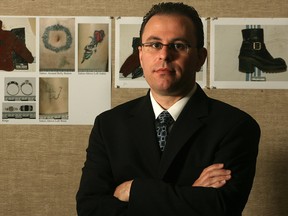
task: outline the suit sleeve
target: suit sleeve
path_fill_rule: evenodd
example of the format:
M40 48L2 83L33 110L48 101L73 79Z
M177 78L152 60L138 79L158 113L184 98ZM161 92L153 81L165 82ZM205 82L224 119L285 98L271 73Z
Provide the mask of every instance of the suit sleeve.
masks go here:
M114 182L112 173L107 154L104 147L101 135L99 124L99 118L97 117L93 128L90 135L89 142L86 159L84 166L82 170L82 175L79 189L76 196L77 206L77 210L78 216L126 216L126 214L128 203L120 201L113 196L114 190L116 186Z
M212 188L196 187L176 185L171 185L160 180L150 179L135 179L132 185L130 196L128 215L136 215L141 216L147 215L152 216L163 215L167 216L171 215L208 216L232 216L230 215L240 216L246 204L252 185L255 172L256 160L258 152L258 146L260 134L260 129L257 123L251 118L245 117L236 123L229 131L219 142L215 151L213 163L224 163L226 168L232 170L232 179L228 181L226 185L218 189Z

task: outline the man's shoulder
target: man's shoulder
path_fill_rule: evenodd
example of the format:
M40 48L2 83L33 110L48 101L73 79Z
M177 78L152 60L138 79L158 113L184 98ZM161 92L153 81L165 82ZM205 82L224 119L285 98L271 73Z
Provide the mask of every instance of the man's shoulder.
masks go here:
M201 108L207 107L208 111L208 115L219 115L223 116L236 115L236 116L241 115L248 115L246 112L234 105L228 103L224 101L208 96L203 90L204 89L196 89L198 90L195 95L195 99L196 98L192 103L189 104L193 104L190 106L196 105L194 104L199 104L200 108L203 107ZM192 100L194 99L192 98L191 98Z
M127 114L138 108L143 106L147 106L147 96L142 96L129 101L123 103L116 106L115 107L100 114L100 116L111 116L118 115L116 116L123 115Z
M122 111L130 110L137 107L147 99L147 96L142 96L137 98L136 98L132 100L125 102L116 106L109 111L111 111L115 112Z
M216 116L224 121L235 121L244 120L252 121L256 123L256 121L252 115L247 112L249 111L243 110L244 109L238 107L235 105L229 104L223 101L217 100L218 99L209 98L210 108L210 114L211 112L212 116Z

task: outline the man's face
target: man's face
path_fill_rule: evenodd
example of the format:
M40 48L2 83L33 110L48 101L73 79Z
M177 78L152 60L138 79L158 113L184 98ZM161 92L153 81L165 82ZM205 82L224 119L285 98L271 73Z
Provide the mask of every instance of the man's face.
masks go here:
M145 27L142 37L142 43L159 42L163 44L176 43L181 43L188 44L192 47L188 51L180 52L164 46L155 52L149 52L143 47L139 47L139 57L145 78L149 85L153 94L156 94L166 96L183 96L183 94L187 94L193 87L195 83L195 73L200 70L206 58L206 49L197 49L197 42L194 24L189 18L179 15L154 15L148 22Z

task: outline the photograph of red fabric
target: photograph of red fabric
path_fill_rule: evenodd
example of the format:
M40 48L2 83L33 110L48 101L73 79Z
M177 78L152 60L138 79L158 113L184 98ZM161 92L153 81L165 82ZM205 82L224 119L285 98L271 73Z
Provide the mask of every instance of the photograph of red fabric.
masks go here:
M27 63L31 63L35 60L31 53L27 48L24 42L15 35L12 31L4 30L2 28L2 22L0 19L0 70L11 71L15 70L14 69L13 58L13 52L22 57Z

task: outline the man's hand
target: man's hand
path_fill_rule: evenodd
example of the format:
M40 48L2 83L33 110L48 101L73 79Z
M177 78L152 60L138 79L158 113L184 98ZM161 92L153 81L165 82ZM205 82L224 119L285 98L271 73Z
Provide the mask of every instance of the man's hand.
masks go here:
M130 194L130 190L133 180L129 180L131 181L127 181L121 184L115 189L114 193L114 197L115 197L122 201L127 202L129 201Z
M225 185L228 180L231 179L231 171L226 169L224 169L224 164L214 164L210 166L209 166L203 170L200 176L194 183L192 186L207 187L219 188Z

